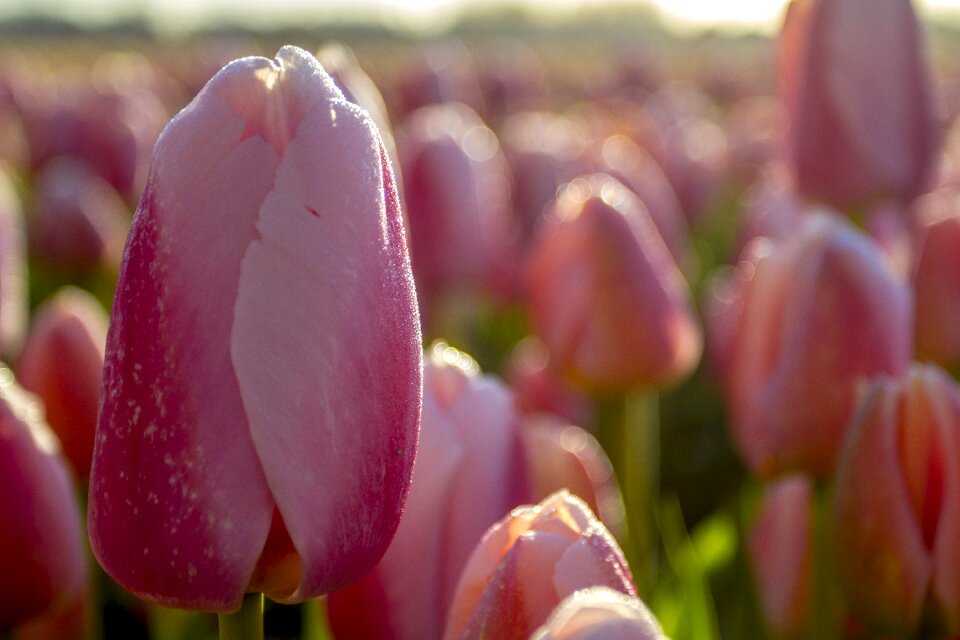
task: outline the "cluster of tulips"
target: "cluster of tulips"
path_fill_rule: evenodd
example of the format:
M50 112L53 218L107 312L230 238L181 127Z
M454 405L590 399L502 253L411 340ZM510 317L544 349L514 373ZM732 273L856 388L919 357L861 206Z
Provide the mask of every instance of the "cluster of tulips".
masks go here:
M562 101L530 50L500 51L482 68L455 44L422 51L405 76L377 87L347 48L281 48L275 58L241 57L220 68L223 52L160 64L131 53L103 55L81 83L13 55L0 76L0 350L9 364L0 367L0 636L13 638L210 637L263 638L264 597L302 614L302 638L706 640L745 629L718 612L700 627L693 607L664 598L677 551L665 540L664 463L657 396L708 405L688 382L702 368L725 407L711 428L724 428L746 471L732 510L744 513L734 552L748 572L757 633L773 639L949 638L960 636L960 324L960 133L945 129L949 114L927 61L922 29L909 0L792 0L776 47L777 97L719 81L711 91L660 81L632 65ZM189 103L167 123L168 105ZM126 207L140 197L131 223Z

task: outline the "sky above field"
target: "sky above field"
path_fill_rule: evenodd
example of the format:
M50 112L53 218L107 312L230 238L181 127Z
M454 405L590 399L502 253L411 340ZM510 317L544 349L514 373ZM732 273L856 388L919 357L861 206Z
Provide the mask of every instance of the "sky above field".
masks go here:
M292 22L303 23L303 17L320 19L330 12L353 16L365 13L385 19L407 22L411 27L441 24L465 4L491 1L478 0L126 0L0 0L0 17L35 12L74 19L81 22L102 23L118 18L144 17L162 26L196 26L218 21L226 16L242 22L277 23ZM783 9L788 0L635 0L655 5L665 22L683 28L694 29L724 27L771 31L779 24ZM520 0L542 14L560 14L572 8L593 5L604 0ZM923 12L947 12L960 16L960 0L914 0L916 6Z

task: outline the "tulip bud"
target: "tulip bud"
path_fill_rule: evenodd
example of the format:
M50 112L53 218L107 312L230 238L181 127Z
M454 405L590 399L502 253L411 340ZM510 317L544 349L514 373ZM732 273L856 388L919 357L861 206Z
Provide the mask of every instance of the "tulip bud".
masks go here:
M582 501L564 490L550 496L536 506L518 507L488 530L474 551L461 576L447 620L444 638L467 640L487 637L507 640L528 638L563 600L578 590L598 586L608 587L629 596L636 595L631 575L621 551L612 537Z
M423 108L412 115L403 123L397 141L408 208L411 259L419 291L426 301L455 288L500 287L513 265L514 224L509 214L509 171L495 135L468 106L452 103Z
M596 587L575 592L564 600L551 615L550 619L531 636L530 640L588 640L602 638L606 640L667 640L655 617L637 597L630 597L606 587Z
M39 309L34 319L17 367L17 374L24 388L40 396L44 404L47 421L57 434L63 446L64 454L80 477L85 479L89 474L93 450L107 330L107 316L97 300L81 289L69 287L62 289Z
M812 520L813 499L812 484L806 476L794 475L778 481L766 488L748 542L748 551L762 614L774 637L780 639L806 637L810 609L813 551Z
M624 507L618 484L610 461L594 436L585 430L558 417L547 414L534 414L525 416L523 436L529 466L534 499L541 500L561 489L566 489L583 500L607 528L616 534L622 533L624 525Z
M688 287L645 208L635 195L611 177L600 174L575 180L562 189L548 219L541 226L525 269L531 319L556 366L578 384L598 390L620 390L636 385L662 386L677 382L698 364L702 346L701 330L694 315Z
M61 155L47 163L37 179L37 203L30 227L30 243L33 254L66 269L88 269L104 264L116 269L119 264L129 213L121 197L108 183L81 160Z
M951 209L950 214L924 225L914 280L916 307L916 339L918 351L925 356L945 366L954 366L960 363L960 215Z
M495 377L481 374L475 360L440 341L430 349L425 360L423 406L419 447L409 496L397 534L379 565L360 582L330 595L328 605L332 629L338 637L418 639L439 638L458 578L472 551L484 532L508 511L530 499L521 438L521 419L515 409L510 391Z
M941 369L917 364L904 379L879 381L862 401L839 462L836 485L836 535L839 578L852 611L877 630L906 635L916 632L920 625L931 630L938 628L953 636L960 632L960 389Z
M789 6L780 39L778 78L789 121L788 148L800 193L842 209L851 205L868 205L877 199L893 198L907 203L925 190L937 156L938 126L930 75L924 57L921 26L909 0L795 0Z
M837 217L821 213L811 213L793 238L780 241L761 239L749 244L735 275L736 285L723 289L730 298L714 312L722 327L710 335L721 342L713 351L717 354L731 414L732 433L741 453L753 471L764 477L799 469L821 476L830 474L853 410L857 389L863 381L881 375L899 375L908 369L912 346L912 317L910 288L895 277L876 246Z
M0 521L0 632L9 631L12 627L50 611L56 611L76 601L83 593L86 577L86 561L82 541L80 514L69 472L60 454L56 437L42 419L42 409L36 398L22 390L14 381L10 370L0 364L0 494L3 498L3 517Z
M126 246L107 341L102 400L90 485L89 529L93 551L105 570L131 592L169 606L217 611L237 610L245 592L262 592L281 602L298 602L334 590L368 572L382 556L396 529L407 490L416 447L421 391L421 349L416 301L392 175L375 127L364 111L347 101L311 55L295 47L283 47L274 61L253 56L229 63L166 128L155 149L148 186L140 202Z

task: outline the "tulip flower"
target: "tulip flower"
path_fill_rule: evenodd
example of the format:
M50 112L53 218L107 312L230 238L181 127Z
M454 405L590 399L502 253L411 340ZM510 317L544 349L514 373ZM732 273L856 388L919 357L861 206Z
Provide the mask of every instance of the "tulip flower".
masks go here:
M748 540L748 550L761 612L775 638L807 638L807 623L810 613L813 555L813 487L809 477L794 475L779 480L766 488Z
M916 341L919 353L945 366L953 366L960 363L960 217L953 208L956 201L951 198L951 209L948 214L924 225L918 258L913 280L916 300Z
M6 174L0 168L0 354L14 354L18 352L27 320L27 286L24 224L23 215L18 198Z
M592 408L586 395L570 386L550 364L548 351L539 339L529 335L516 344L510 354L506 366L505 377L514 392L519 410L525 414L543 412L561 416L575 424L592 427Z
M572 380L594 390L622 390L636 385L659 386L676 383L698 364L702 346L701 330L693 313L688 287L643 204L635 195L611 177L599 174L573 181L560 192L549 217L540 228L526 267L528 304L534 326L550 353L552 362Z
M36 397L22 390L16 383L10 370L0 364L0 495L3 501L3 517L0 523L0 633L42 614L59 610L77 600L84 591L86 578L86 560L82 540L80 515L70 474L60 454L57 438L42 419L42 408Z
M311 55L295 47L283 47L275 60L250 56L227 64L167 127L155 147L150 175L127 241L107 338L102 400L90 484L89 529L93 551L104 569L129 591L168 606L225 612L238 609L245 592L263 592L276 601L295 603L334 590L368 572L382 556L397 527L416 451L421 389L421 347L416 302L391 170L374 124L361 109L347 101Z
M909 0L882 0L866 3L859 0L795 0L789 6L780 39L778 79L787 114L789 155L800 193L840 208L868 205L877 200L890 198L906 203L925 190L937 157L939 129L930 76L923 50L922 28Z
M642 601L635 597L630 597L606 587L595 587L576 592L562 602L544 625L535 631L529 640L589 640L602 638L606 640L667 640L658 622Z
M480 374L478 365L467 355L441 342L434 345L425 358L423 406L420 441L409 498L396 535L379 565L360 582L330 595L328 605L332 628L337 637L419 639L440 638L457 581L471 553L485 531L511 509L530 500L521 431L521 419L514 407L511 392L493 376Z
M468 288L504 292L510 288L514 261L513 252L514 224L509 212L509 171L496 137L473 110L463 104L451 103L422 108L410 116L403 124L397 136L398 151L403 169L404 192L408 205L411 259L423 305L452 290Z
M89 269L102 264L111 266L115 270L119 264L129 213L120 195L101 177L80 159L61 155L47 163L36 180L37 201L30 227L30 247L34 255L65 269Z
M81 289L67 287L59 291L39 309L34 319L16 370L20 382L24 388L40 396L44 404L47 421L62 443L64 454L80 478L86 478L89 474L93 450L107 330L107 315L96 299Z
M909 286L894 275L877 247L838 217L825 213L809 213L793 238L777 241L762 238L749 244L729 286L718 289L727 294L720 304L712 305L711 332L728 402L734 439L749 467L763 478L797 469L821 476L830 474L853 411L858 387L869 378L906 373L912 352L912 307Z
M535 500L543 499L560 489L566 489L582 499L608 529L617 534L622 533L624 524L624 505L610 461L594 436L582 428L550 414L531 414L524 417L523 437L530 473L533 495Z
M916 365L905 378L879 380L862 402L839 463L836 484L836 534L839 577L851 609L876 630L908 635L923 625L928 629L940 628L952 636L960 632L960 420L960 388L938 367Z
M607 587L629 596L636 595L630 572L619 548L613 538L582 501L565 491L559 491L537 505L518 507L488 530L474 551L461 576L448 617L444 638L465 640L488 637L506 640L525 639L548 619L551 612L566 598L578 590L593 587Z

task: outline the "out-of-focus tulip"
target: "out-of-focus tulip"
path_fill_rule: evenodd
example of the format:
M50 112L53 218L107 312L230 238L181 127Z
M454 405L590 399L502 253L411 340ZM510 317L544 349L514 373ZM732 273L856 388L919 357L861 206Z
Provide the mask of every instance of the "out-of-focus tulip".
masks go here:
M523 245L527 244L547 206L553 201L559 188L582 173L587 167L583 158L587 144L585 131L574 121L561 115L549 112L528 111L511 114L504 122L501 128L501 140L512 175L512 202L521 226Z
M793 475L778 481L766 488L748 542L748 550L754 577L755 590L763 616L773 635L779 639L807 637L807 624L810 613L813 555L813 488L810 479L801 475Z
M941 369L917 364L905 378L879 380L862 401L839 462L836 485L836 535L839 578L852 611L877 630L900 634L914 633L921 624L932 632L936 627L952 636L960 632L960 389Z
M409 117L398 133L398 149L403 170L404 190L407 201L412 264L422 302L430 301L452 289L491 287L495 290L509 289L515 262L513 242L516 230L509 212L509 186L508 169L495 135L468 106L452 103L423 108Z
M613 538L582 501L564 490L550 496L536 506L519 507L489 529L474 551L460 579L447 621L444 638L465 640L487 637L505 640L525 639L548 619L551 612L566 598L578 590L599 586L608 587L629 596L636 596L631 576L621 551Z
M469 356L443 343L435 343L425 361L423 406L420 441L409 498L397 534L379 565L361 581L330 595L327 606L336 637L362 638L439 639L457 581L472 551L486 530L511 509L530 500L525 459L521 439L521 419L514 408L510 391L494 377L480 374L478 366Z
M8 356L18 353L27 323L27 267L25 251L26 245L23 214L19 200L5 172L0 167L0 353Z
M710 333L726 392L734 439L749 466L763 478L798 469L822 476L830 474L853 411L858 387L870 377L905 374L911 358L913 329L911 291L906 283L895 276L877 247L838 217L827 213L809 213L797 233L788 240L759 239L749 244L738 267L713 292L718 299L710 304Z
M960 363L960 211L955 209L942 218L929 222L924 226L914 278L916 313L916 343L920 354L945 366L953 366Z
M47 422L58 435L65 455L80 478L86 478L89 474L93 450L107 330L107 315L96 299L81 289L69 287L60 290L39 309L34 319L17 366L17 376L24 388L40 396L44 404Z
M620 390L636 385L662 386L674 383L689 373L698 363L702 346L702 333L693 312L687 286L645 207L631 191L609 176L599 174L574 180L564 188L539 231L526 266L526 281L531 318L555 365L578 384L597 390Z
M80 159L62 156L48 162L37 178L35 211L29 229L31 251L34 255L60 267L68 269L89 269L102 264L118 268L128 224L129 213L121 197L109 184Z
M868 205L877 199L895 198L905 204L925 190L936 160L939 131L930 76L924 57L921 27L909 0L882 0L866 3L862 0L794 0L788 9L781 36L778 75L780 90L788 116L788 150L800 193L843 209L852 205Z
M483 97L476 65L470 52L461 42L447 41L433 46L422 48L420 56L412 62L400 77L395 98L390 102L392 107L399 111L400 117L404 117L423 107L451 102L466 104L475 112L483 112Z
M408 487L416 447L421 393L421 348L415 297L392 174L374 124L359 107L348 102L311 55L295 47L283 47L275 60L250 56L227 65L167 127L156 146L150 176L127 243L108 333L102 399L90 485L89 529L94 553L110 575L135 594L175 607L221 611L237 609L244 593L261 591L277 601L296 602L334 590L370 571L394 535Z
M732 256L734 260L743 253L745 247L755 238L763 237L775 239L785 239L793 235L801 225L804 213L810 208L796 192L787 168L779 163L771 163L765 167L743 198L742 214L733 247Z
M663 171L651 154L624 135L608 137L600 146L595 161L597 171L610 175L634 192L644 204L673 258L685 273L697 273L696 258L690 245L689 228L679 201L674 190Z
M529 640L667 640L657 620L641 600L605 587L595 587L576 592L568 597L559 605L545 625L536 630Z
M86 579L86 559L82 541L81 520L72 482L65 462L60 456L57 438L43 421L40 403L16 384L9 369L0 364L0 495L3 501L3 517L0 523L0 631L4 632L32 618L68 605L82 595Z
M583 429L553 415L540 413L525 416L523 432L534 500L540 500L561 489L566 489L583 500L607 528L616 534L622 533L624 526L624 507L617 482L610 461L594 436Z
M592 428L593 413L592 406L587 396L569 385L549 363L549 351L537 337L528 336L516 344L509 357L506 367L505 377L515 394L517 406L522 413L548 413L564 417L572 423Z
M785 116L781 102L771 95L750 95L731 105L724 122L724 129L727 135L731 168L742 185L752 184L760 171L777 157L780 150L782 133Z

